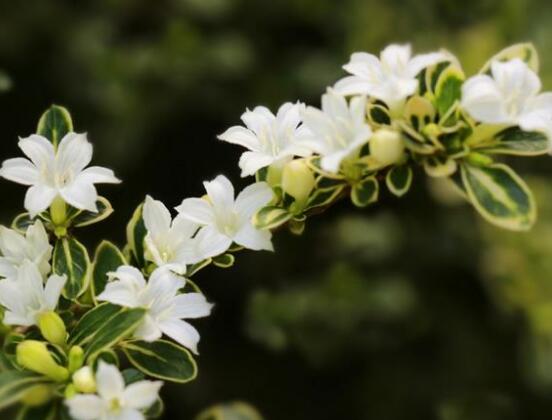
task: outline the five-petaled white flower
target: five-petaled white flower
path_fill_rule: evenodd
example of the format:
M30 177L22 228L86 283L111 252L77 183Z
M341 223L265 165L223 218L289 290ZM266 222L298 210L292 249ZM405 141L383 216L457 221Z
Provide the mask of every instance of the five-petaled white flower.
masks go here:
M273 250L270 231L256 229L252 223L252 218L255 213L270 202L273 197L273 192L266 182L258 182L248 186L235 197L234 186L224 175L220 175L210 182L204 182L204 186L207 192L207 198L190 198L184 199L181 205L176 208L182 216L202 226L195 238L201 244L201 248L211 256L219 255L227 250L233 242L246 248L254 250Z
M415 93L418 88L418 81L416 77L420 71L429 66L451 59L451 55L439 52L417 55L412 58L411 45L398 45L394 44L388 46L380 53L380 57L364 52L353 53L349 62L342 67L351 74L337 82L334 87L339 94L352 95L364 94L383 101L393 110L400 109L406 98Z
M199 228L199 225L179 215L172 219L169 211L162 202L147 196L143 208L143 219L148 232L145 238L146 258L154 263L159 267L165 268L178 275L184 275L186 272L186 264L192 264L198 262L211 256L203 253L199 246L198 241L193 238L193 236Z
M476 120L484 123L518 125L525 131L541 130L552 134L552 92L540 93L541 83L537 74L529 68L527 64L518 58L504 62L495 61L491 65L491 75L481 74L470 78L464 83L462 91L462 107Z
M241 155L239 165L242 171L242 176L254 175L258 170L274 163L284 163L290 160L295 156L306 157L313 152L300 143L300 136L303 129L301 125L301 114L305 107L302 103L288 103L282 105L275 116L267 107L257 106L252 111L248 110L240 117L246 127L240 126L231 127L218 137L222 140L230 143L237 144L249 149Z
M158 398L159 391L163 383L159 381L142 380L126 386L122 375L116 367L100 360L96 374L97 394L78 394L65 400L71 416L77 420L141 420L145 419L143 411L149 408Z
M157 268L152 274L147 282L139 270L130 266L120 266L116 272L108 273L111 280L97 299L130 308L146 308L146 313L144 319L134 333L134 337L150 342L159 339L163 333L182 345L197 353L197 344L200 338L199 334L195 328L183 319L192 319L208 316L213 305L207 302L203 294L199 293L178 293L185 283L184 279L169 274L167 270Z
M0 303L6 310L3 321L7 325L14 325L25 326L38 325L40 315L55 310L63 288L66 281L66 275L61 276L53 274L49 277L44 285L42 276L37 267L32 262L25 260L18 269L16 277L0 280Z
M14 158L4 161L0 170L0 176L12 181L29 186L25 198L25 207L33 217L48 208L56 197L58 196L75 208L97 212L96 200L98 194L93 184L100 183L117 183L121 181L114 176L112 170L98 166L86 167L90 162L92 157L92 146L88 141L85 134L79 134L71 132L65 135L56 149L50 141L41 135L32 135L19 141L18 146L29 159L21 158Z
M50 266L49 262L52 252L52 247L49 242L48 236L44 227L41 221L37 220L34 224L28 227L24 235L14 230L0 226L0 250L2 255L0 258L0 277L11 278L17 276L17 271L24 261L28 260L34 263L38 268L42 276L46 276L50 271Z
M342 161L356 151L369 140L372 134L370 127L366 122L365 114L366 100L365 96L356 96L351 99L349 105L343 96L337 94L330 88L327 93L322 96L322 110L309 106L303 114L304 124L309 131L303 140L305 144L321 155L321 168L328 172L335 173L339 171Z

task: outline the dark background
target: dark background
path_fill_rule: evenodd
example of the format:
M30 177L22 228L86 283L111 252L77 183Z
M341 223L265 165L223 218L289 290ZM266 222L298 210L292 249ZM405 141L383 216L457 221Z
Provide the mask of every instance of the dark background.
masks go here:
M535 190L540 207L540 221L531 234L510 234L486 225L447 189L416 172L413 190L400 201L383 192L380 204L361 212L345 202L309 222L302 238L282 232L275 237L276 254L243 252L231 270L208 268L195 278L216 308L210 318L195 322L201 333L198 380L188 385L164 387L167 419L189 419L210 404L236 400L249 401L269 420L361 420L438 419L443 420L548 419L552 410L552 167L550 157L516 160L513 164ZM18 156L17 137L31 134L42 111L54 102L70 108L77 131L87 131L95 147L94 163L113 168L125 183L100 189L111 201L117 212L104 223L82 230L82 239L92 248L103 236L124 245L124 225L147 192L170 206L202 193L201 181L223 172L242 187L251 180L240 180L237 164L240 148L217 141L215 135L238 123L244 108L262 104L275 108L283 102L301 100L317 106L322 92L344 73L340 68L354 50L377 52L390 42L411 42L418 53L445 46L460 57L470 75L493 53L514 42L532 40L541 53L541 71L545 88L552 89L552 4L547 0L340 0L96 0L92 1L0 0L0 151L2 158ZM0 220L7 224L22 207L24 187L2 181Z

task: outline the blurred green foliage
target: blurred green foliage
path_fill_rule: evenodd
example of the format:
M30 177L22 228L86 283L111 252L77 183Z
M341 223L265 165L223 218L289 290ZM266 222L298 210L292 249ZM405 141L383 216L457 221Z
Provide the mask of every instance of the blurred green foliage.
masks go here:
M358 212L344 205L313 221L303 237L277 236L275 254L243 253L232 270L207 269L197 277L201 287L217 307L211 318L197 322L202 335L199 379L190 385L164 388L168 419L189 419L215 402L249 400L268 420L424 419L459 420L549 419L552 408L552 168L548 156L515 165L521 174L532 174L540 209L540 222L530 234L510 234L483 224L443 186L425 182L424 174L416 173L414 190L400 201L386 195L378 207ZM552 90L552 3L546 0L157 0L28 0L24 2L0 2L0 110L3 140L0 145L3 158L16 155L16 138L33 132L36 117L53 102L70 107L78 130L87 131L95 146L95 161L114 168L125 181L124 187L106 191L117 212L105 223L86 234L91 245L104 235L122 243L124 224L146 192L172 205L201 191L200 181L223 171L238 180L238 148L217 142L214 136L236 122L245 108L263 104L274 107L284 101L301 99L316 106L325 87L335 81L350 53L357 50L376 52L390 42L411 42L418 52L444 47L459 55L469 75L502 47L518 41L533 41L541 54L541 71L544 87ZM21 206L24 189L2 182L2 221L6 224Z

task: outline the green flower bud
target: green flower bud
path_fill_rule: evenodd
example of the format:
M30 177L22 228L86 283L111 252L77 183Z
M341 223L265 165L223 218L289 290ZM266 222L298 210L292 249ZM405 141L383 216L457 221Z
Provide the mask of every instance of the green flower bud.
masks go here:
M76 395L77 393L77 392L74 385L71 382L65 389L64 393L65 399L69 399Z
M43 337L51 343L57 345L61 345L65 344L67 334L65 325L62 319L56 312L52 311L48 311L39 315L38 320L38 325L40 330Z
M39 406L44 404L51 399L53 394L53 390L51 386L44 384L38 384L29 388L22 397L21 401L24 405L33 406Z
M66 221L67 217L66 208L66 204L62 197L57 196L53 201L50 207L50 213L51 219L54 225L59 226L63 225Z
M33 340L25 340L17 345L16 352L16 357L18 364L27 369L44 375L55 381L64 381L68 379L69 374L67 369L57 364L53 358L44 342Z
M68 359L68 368L70 373L77 371L83 365L84 359L84 352L81 346L72 346L69 352Z
M301 206L305 204L311 191L315 185L315 178L313 173L307 165L301 158L290 162L284 167L282 175L282 189L288 194L295 198L296 202L301 203Z
M369 142L370 148L370 155L379 163L386 166L396 163L402 158L404 151L404 145L399 132L385 128L382 128L374 133Z
M96 390L96 383L95 379L94 374L90 366L84 366L74 373L72 377L74 387L77 392L86 393L94 393Z

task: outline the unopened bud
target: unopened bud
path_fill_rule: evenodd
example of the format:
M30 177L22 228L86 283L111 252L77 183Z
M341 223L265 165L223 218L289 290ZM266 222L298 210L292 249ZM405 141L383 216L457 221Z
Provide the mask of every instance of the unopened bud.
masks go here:
M52 387L48 385L44 384L38 384L29 388L21 398L21 402L25 405L32 406L39 406L44 404L51 399L53 393Z
M67 218L67 211L66 213L67 208L66 204L63 198L58 195L52 202L50 209L50 214L52 222L55 226L59 226L64 224Z
M95 379L94 374L90 366L84 366L75 372L72 377L74 387L77 392L86 393L94 393L96 390L96 383Z
M68 378L69 374L67 369L61 366L56 363L44 342L33 340L25 340L17 345L16 356L18 364L27 369L44 375L55 381L64 381Z
M52 311L48 311L39 315L38 320L38 325L40 330L43 337L51 343L57 345L61 345L65 344L67 333L65 325L62 319L56 312Z
M77 371L82 365L84 361L84 352L81 346L72 346L69 352L68 359L68 368L70 373Z
M369 141L370 149L370 155L378 162L383 165L390 165L399 161L403 155L404 149L404 145L399 132L385 128L382 128L375 132Z
M295 198L296 201L300 203L305 203L310 193L315 185L315 178L313 173L304 161L300 159L290 161L285 167L284 167L281 186L285 192Z

